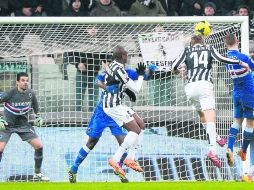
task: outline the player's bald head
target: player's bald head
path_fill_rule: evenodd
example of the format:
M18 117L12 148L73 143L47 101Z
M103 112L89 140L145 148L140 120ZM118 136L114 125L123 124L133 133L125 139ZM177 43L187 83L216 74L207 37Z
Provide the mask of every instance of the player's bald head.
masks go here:
M116 46L114 50L113 51L113 59L115 59L115 60L120 62L123 61L123 56L127 55L127 51L121 46Z
M191 37L191 46L194 46L196 44L202 44L203 45L204 44L204 40L202 36L198 35L195 35Z

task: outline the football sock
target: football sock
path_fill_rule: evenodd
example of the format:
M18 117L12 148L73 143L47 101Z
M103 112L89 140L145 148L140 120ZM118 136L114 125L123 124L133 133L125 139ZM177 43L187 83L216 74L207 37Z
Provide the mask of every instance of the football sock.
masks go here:
M231 126L229 133L228 142L228 147L233 153L233 149L236 138L241 125L238 123L234 122Z
M123 162L126 158L128 154L127 153L126 151L122 156L120 160L119 164L122 168Z
M216 139L216 130L215 123L213 122L207 122L207 131L206 129L209 139L209 151L211 151L215 154L217 154Z
M138 141L138 136L140 136L136 133L131 131L130 132L129 131L124 139L123 143L121 144L113 157L113 160L116 162L120 162L120 160L123 154Z
M86 146L83 146L79 151L78 156L77 156L75 161L71 167L70 171L73 173L77 173L78 168L79 166L87 156L91 150Z
M0 163L2 159L3 152L0 152Z
M137 143L136 143L132 146L130 147L127 157L127 159L134 160L135 158L136 153L138 145L140 145L142 142L143 138L144 130L141 130L140 134L139 134Z
M244 130L243 136L243 140L242 149L245 154L250 143L253 136L253 130L252 128L248 128L247 125Z
M38 148L40 149L35 149L34 157L35 163L35 173L39 173L41 172L41 168L43 157L43 148Z
M216 140L219 141L221 140L221 138L216 132ZM206 123L202 123L204 129L207 130L207 124Z
M135 158L137 148L137 144L136 144L131 147L130 148L126 159L134 160Z

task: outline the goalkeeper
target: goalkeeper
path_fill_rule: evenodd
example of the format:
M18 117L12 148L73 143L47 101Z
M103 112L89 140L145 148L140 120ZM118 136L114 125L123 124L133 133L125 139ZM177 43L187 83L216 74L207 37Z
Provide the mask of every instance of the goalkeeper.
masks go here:
M122 127L119 127L116 122L103 111L102 101L104 96L104 91L103 91L100 99L96 107L93 115L88 125L86 133L89 137L87 143L81 148L75 161L68 172L69 176L69 181L72 183L76 183L76 177L79 166L98 142L105 128L109 127L111 131L112 135L114 135L118 142L120 146L123 141L126 134ZM105 83L105 71L101 72L96 79L96 84L101 88L110 92L115 93L119 90L117 85L114 85L106 87ZM128 75L132 80L137 80L138 76L137 72L131 69L125 68ZM145 74L144 79L147 80L152 76L154 71L157 67L154 65L149 65L149 71ZM136 102L136 94L129 90L124 91L129 97L132 102ZM128 182L126 177L115 172L115 174L119 176L122 182ZM143 120L137 116L139 121L140 125L145 126ZM122 166L123 161L126 157L128 153L125 153L120 161ZM135 155L136 147L133 147L132 154L132 159ZM131 156L129 153L128 157Z
M43 123L42 117L40 117L38 104L37 99L34 92L30 89L28 87L29 78L27 73L21 72L17 74L16 88L15 87L4 93L0 94L0 102L4 104L4 116L0 118L0 161L1 161L3 154L4 149L13 133L18 134L23 141L27 141L35 150L34 156L35 164L35 169L33 177L33 181L49 181L48 177L41 173L41 168L43 157L43 146L38 136L35 131L34 127L28 123L28 113L32 108L36 115L34 123L37 127L41 127Z

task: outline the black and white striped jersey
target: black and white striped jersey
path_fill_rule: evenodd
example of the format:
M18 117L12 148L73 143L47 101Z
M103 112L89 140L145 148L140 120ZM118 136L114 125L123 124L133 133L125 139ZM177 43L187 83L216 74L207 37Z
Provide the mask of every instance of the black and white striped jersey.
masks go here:
M221 62L233 64L239 64L239 61L225 57L224 57L218 53L216 49L209 45L205 45L197 44L195 45L186 47L184 50L177 59L173 62L172 67L175 71L181 65L185 65L187 70L187 82L194 82L202 80L213 82L212 79L212 68L213 60L215 60Z
M123 89L124 91L123 85L127 83L130 80L127 73L124 68L124 65L118 62L114 61L108 65L106 69L105 82L107 86L118 84L119 86L119 92L117 93L113 93L105 91L104 93L103 106L103 107L108 108L117 106L121 104L122 104L122 100L124 96L124 94Z

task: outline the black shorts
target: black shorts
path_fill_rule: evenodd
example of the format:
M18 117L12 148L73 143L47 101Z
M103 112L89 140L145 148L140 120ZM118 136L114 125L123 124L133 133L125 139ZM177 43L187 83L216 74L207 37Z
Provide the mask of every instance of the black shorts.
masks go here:
M25 124L21 126L11 127L6 126L6 129L4 130L0 130L0 141L3 142L8 142L12 134L14 133L18 134L23 141L25 141L29 142L34 139L38 137L38 136L35 131L34 127L28 123Z

